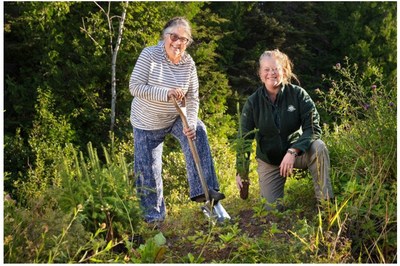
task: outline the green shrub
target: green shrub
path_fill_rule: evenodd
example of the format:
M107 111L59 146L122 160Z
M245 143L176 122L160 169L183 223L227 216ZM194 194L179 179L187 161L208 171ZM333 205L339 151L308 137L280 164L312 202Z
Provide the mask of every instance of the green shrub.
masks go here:
M111 241L107 242L102 234L106 229L101 227L94 233L87 232L82 224L81 216L83 209L81 204L68 213L63 213L60 209L55 206L57 202L49 200L45 197L33 200L28 200L28 208L17 206L15 202L8 196L6 196L5 206L4 229L4 260L8 263L62 263L105 262L122 262L123 258L120 258L119 254L112 252L115 247L122 244L123 241Z
M28 200L27 207L20 207L11 199L6 200L4 206L4 262L9 263L56 263L67 262L75 255L79 253L80 247L84 245L89 239L89 235L75 215L71 216L71 212L65 213L56 208L56 203L45 197L41 197Z
M43 193L50 187L59 182L55 178L56 173L55 164L57 159L61 156L62 150L62 146L67 143L71 143L74 138L75 133L72 129L69 123L67 116L57 114L52 93L49 89L38 88L38 99L34 109L37 111L29 137L30 152L28 154L32 156L31 158L26 158L29 167L26 172L22 173L14 183L14 187L18 188L18 201L21 203L27 199L39 197ZM8 146L5 148L9 149L13 147ZM21 145L21 151L24 151ZM18 154L22 156L23 154Z
M4 170L5 174L8 178L4 178L4 190L8 192L15 197L17 196L17 190L14 184L16 180L27 181L23 179L27 177L27 175L30 153L28 145L24 139L22 135L21 128L17 128L14 136L4 135Z
M126 234L133 235L141 219L139 205L133 184L134 180L131 167L126 164L123 154L109 153L105 147L103 150L105 161L104 165L99 159L96 149L95 150L89 142L88 147L88 158L84 157L82 152L78 153L72 145L67 145L59 164L58 174L61 181L60 186L56 188L56 195L59 205L63 211L68 212L75 206L80 204L83 206L81 218L86 230L94 233L98 228L103 227L107 228L106 237L107 241L118 238Z
M164 258L164 254L166 251L166 239L161 232L160 232L153 237L148 239L145 244L141 244L137 250L136 249L134 253L130 254L130 261L134 263L161 263Z
M350 65L347 61L344 66L337 65L335 69L341 77L338 81L331 81L332 86L328 93L319 92L325 99L325 108L337 119L330 128L325 124L325 139L330 151L332 170L332 176L336 178L335 185L337 187L339 202L349 201L341 214L342 220L347 216L346 227L346 233L352 240L353 255L361 262L381 262L392 263L396 261L397 237L396 233L397 229L396 214L397 204L395 200L397 196L397 170L396 159L397 152L396 133L397 129L396 118L396 88L390 88L381 83L382 77L378 69L372 67L362 74L358 73L357 65Z

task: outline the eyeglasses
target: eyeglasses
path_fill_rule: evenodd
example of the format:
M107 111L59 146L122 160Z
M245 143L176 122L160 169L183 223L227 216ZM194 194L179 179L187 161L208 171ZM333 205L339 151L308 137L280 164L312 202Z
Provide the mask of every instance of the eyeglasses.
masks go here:
M170 40L173 42L175 42L179 40L184 44L187 44L189 41L189 39L184 37L179 37L177 34L173 33L166 33L170 35Z
M268 68L264 68L263 71L269 73L273 73L271 72L278 73L280 69L281 68L272 68L266 67Z

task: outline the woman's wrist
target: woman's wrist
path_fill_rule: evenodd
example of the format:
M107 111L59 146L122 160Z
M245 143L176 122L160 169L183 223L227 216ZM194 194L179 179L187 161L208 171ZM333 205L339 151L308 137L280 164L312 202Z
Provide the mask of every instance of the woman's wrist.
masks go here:
M287 154L288 153L294 156L295 157L299 156L299 154L296 149L292 148L290 148L287 150Z

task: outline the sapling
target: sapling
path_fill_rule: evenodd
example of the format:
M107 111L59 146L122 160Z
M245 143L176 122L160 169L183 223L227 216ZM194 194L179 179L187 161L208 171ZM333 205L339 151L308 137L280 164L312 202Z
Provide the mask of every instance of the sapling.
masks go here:
M240 191L240 196L243 200L248 198L248 192L250 183L249 180L249 174L250 158L252 150L252 143L254 138L254 134L258 131L258 129L254 129L248 132L244 133L242 127L241 121L241 117L239 103L237 103L237 112L238 126L239 128L237 137L234 142L235 149L237 154L236 163L237 174L239 174L241 178L242 182L242 187Z

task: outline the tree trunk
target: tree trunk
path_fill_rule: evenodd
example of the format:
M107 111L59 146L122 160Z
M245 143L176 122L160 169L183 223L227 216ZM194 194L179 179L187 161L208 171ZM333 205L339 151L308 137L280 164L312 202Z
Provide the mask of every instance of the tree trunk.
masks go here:
M126 13L129 2L127 0L124 5L123 12L120 19L118 34L117 40L114 49L112 49L112 54L111 75L111 92L112 96L111 101L111 121L110 130L113 131L115 125L116 115L116 100L117 96L116 87L116 66L117 56L120 46L122 39L123 29L126 16Z

